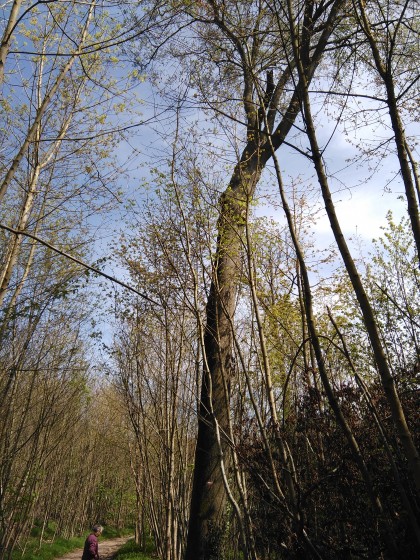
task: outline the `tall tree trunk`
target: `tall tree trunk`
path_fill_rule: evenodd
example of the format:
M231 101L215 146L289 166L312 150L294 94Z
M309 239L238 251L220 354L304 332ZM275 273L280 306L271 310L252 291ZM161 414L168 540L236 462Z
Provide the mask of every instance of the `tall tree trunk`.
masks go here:
M206 309L207 322L204 337L205 354L198 422L198 433L195 460L195 465L186 556L186 560L206 560L222 558L222 547L226 496L221 461L227 473L231 464L228 441L230 408L229 403L233 343L232 322L234 316L241 265L242 244L241 240L245 224L247 200L252 196L261 173L260 161L257 151L254 147L252 156L238 165L229 186L220 198L221 208L219 222L219 230L213 277Z
M299 80L289 98L288 105L276 128L275 122L281 97L293 71L293 63L286 64L274 88L272 73L267 72L266 92L255 79L256 72L249 53L232 29L228 28L223 14L219 13L216 3L210 2L214 10L214 24L228 36L241 60L243 75L243 102L247 125L247 144L234 171L228 187L221 196L217 244L211 286L206 308L206 326L204 336L204 363L198 417L198 431L188 536L185 560L214 560L223 558L222 544L225 527L224 521L226 498L226 478L231 463L228 438L230 406L229 402L233 339L232 327L242 262L243 239L246 220L247 204L252 202L255 190L263 169L272 155L271 146L276 150L280 147L291 128L299 111L299 93L302 86ZM343 0L336 0L326 6L321 7L313 19L305 22L302 28L303 39L314 48L307 60L307 76L313 77L335 25ZM279 26L279 30L284 30L282 7L277 11L272 5L273 15ZM285 47L284 58L289 60L283 34L279 31L279 43ZM319 18L329 10L324 21L317 28ZM304 5L312 6L311 0L305 0ZM272 142L267 141L272 133Z

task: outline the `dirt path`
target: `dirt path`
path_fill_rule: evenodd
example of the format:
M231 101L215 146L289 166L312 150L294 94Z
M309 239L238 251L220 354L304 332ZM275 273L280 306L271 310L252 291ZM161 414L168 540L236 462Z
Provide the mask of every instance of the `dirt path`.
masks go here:
M115 552L132 537L122 537L106 540L102 540L99 537L99 554L101 560L110 560ZM55 560L81 560L83 549L77 549Z

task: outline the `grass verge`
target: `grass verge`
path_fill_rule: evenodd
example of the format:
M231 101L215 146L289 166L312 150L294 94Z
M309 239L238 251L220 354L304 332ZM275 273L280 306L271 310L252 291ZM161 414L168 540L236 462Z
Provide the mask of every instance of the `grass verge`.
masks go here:
M12 552L11 560L53 560L62 556L69 552L79 548L83 548L85 540L89 530L86 530L85 534L80 537L76 537L69 539L55 538L53 542L49 542L43 541L41 547L39 545L39 537L35 529L32 535L26 544L24 550L18 547ZM105 526L101 539L110 539L133 534L133 529L118 529L111 527ZM50 532L48 529L45 536L50 538ZM148 556L142 557L138 558L148 560Z
M85 540L85 536L69 539L56 538L53 543L43 543L41 547L39 547L39 543L37 539L30 539L22 555L22 550L15 549L12 555L12 560L52 560L61 556L77 548L82 548Z
M133 539L131 539L118 550L115 556L114 555L115 560L156 560L156 556L152 556L153 551L153 547L151 543L146 544L146 551L142 551L140 545L137 545Z

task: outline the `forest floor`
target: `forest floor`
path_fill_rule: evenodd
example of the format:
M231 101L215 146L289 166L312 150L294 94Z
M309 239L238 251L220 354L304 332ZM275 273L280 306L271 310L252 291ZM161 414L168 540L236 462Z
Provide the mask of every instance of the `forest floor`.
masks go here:
M125 544L132 537L130 536L103 540L99 539L99 554L101 560L111 560L113 556L121 546ZM77 549L73 551L68 553L63 556L55 560L81 560L83 549Z

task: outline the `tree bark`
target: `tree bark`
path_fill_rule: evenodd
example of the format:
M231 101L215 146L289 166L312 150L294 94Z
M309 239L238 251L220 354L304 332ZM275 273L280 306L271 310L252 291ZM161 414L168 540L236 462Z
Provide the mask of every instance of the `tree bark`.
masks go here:
M19 12L23 0L14 0L13 5L10 12L8 21L2 39L0 47L0 86L4 80L4 71L6 59L9 51L11 42L12 34L16 24Z
M203 372L198 422L198 432L188 537L185 560L219 559L223 557L222 548L226 495L221 463L228 472L231 463L229 449L229 404L233 341L232 322L235 311L238 283L241 268L242 236L245 224L247 199L252 196L261 173L260 160L256 148L249 159L244 155L243 162L238 165L229 186L220 198L221 208L218 227L219 231L213 277L206 309L207 322L204 335L205 363Z
M217 560L223 558L223 542L226 493L224 478L231 464L228 439L230 406L229 402L233 339L232 327L242 262L243 239L246 221L247 205L252 202L256 186L263 170L272 154L271 147L278 150L293 125L299 110L299 93L302 85L299 81L295 86L287 107L278 125L274 127L275 118L278 113L277 106L293 70L293 63L287 65L267 100L261 92L255 100L252 92L261 88L255 81L249 58L238 37L232 36L232 31L226 28L225 20L215 12L215 22L235 46L243 64L243 101L247 122L247 144L234 171L228 187L221 196L217 244L211 286L206 308L206 324L204 336L204 363L198 417L198 431L187 544L185 560ZM309 45L315 33L319 33L311 55L307 61L307 75L312 77L321 59L343 2L338 0L328 6L329 13L321 27L316 29L316 18L303 27L302 33ZM274 16L281 28L281 14L275 12ZM324 8L320 8L317 17L324 13ZM279 37L280 42L284 42L284 37ZM288 60L286 51L283 56Z

